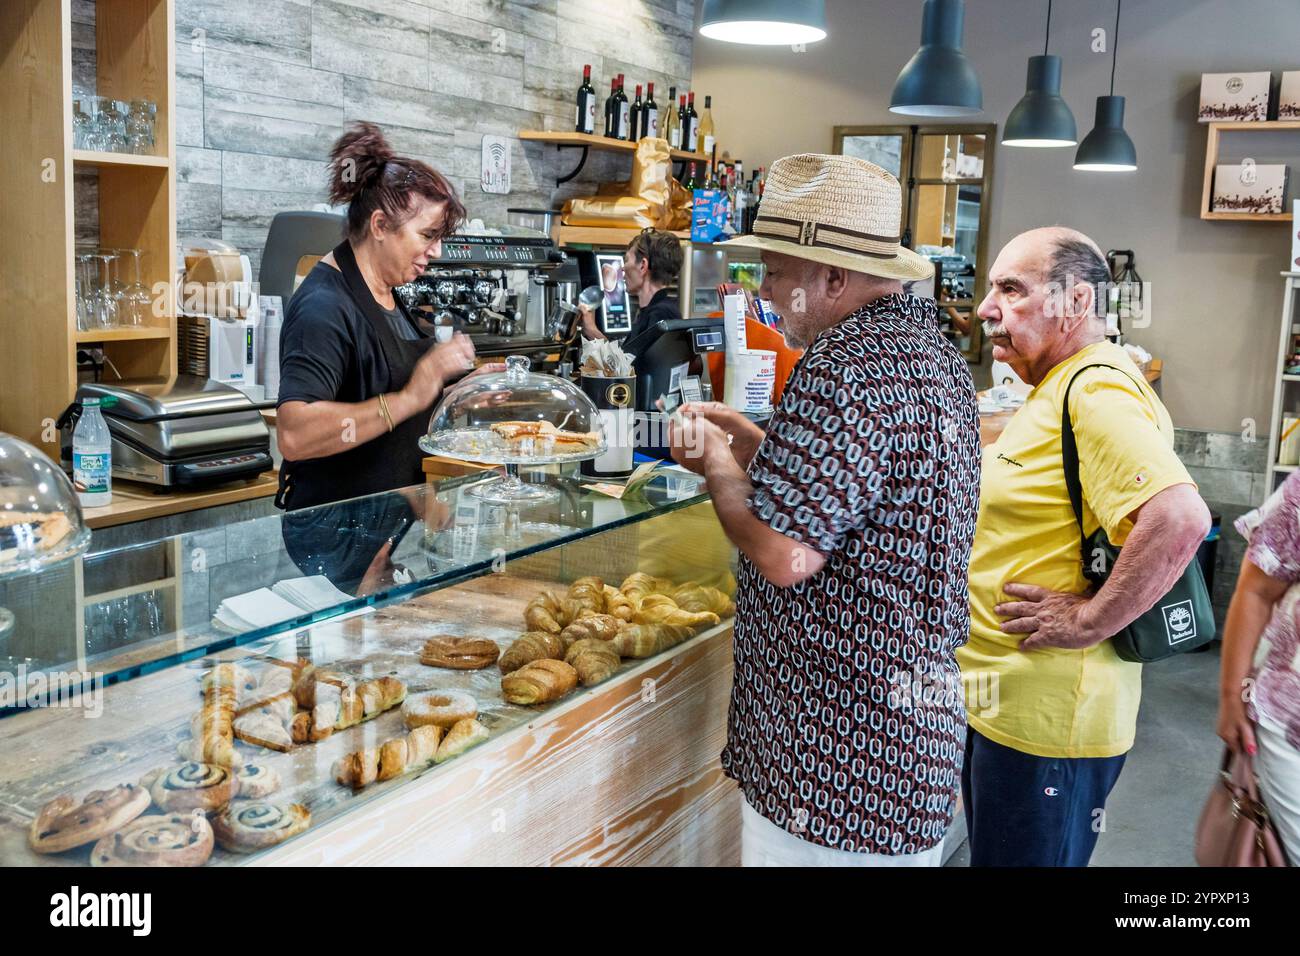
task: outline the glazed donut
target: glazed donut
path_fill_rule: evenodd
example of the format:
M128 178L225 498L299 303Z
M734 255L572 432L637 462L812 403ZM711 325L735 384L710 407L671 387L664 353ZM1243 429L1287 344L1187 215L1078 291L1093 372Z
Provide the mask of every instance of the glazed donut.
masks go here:
M462 670L480 669L488 667L495 663L500 653L499 648L495 642L488 639L438 635L427 640L421 650L420 659L422 664L437 667Z
M183 867L200 866L210 857L214 845L213 830L202 812L195 809L191 814L153 815L141 816L117 831L100 839L92 851L91 864L97 867L144 866Z
M90 792L79 804L69 795L62 795L45 805L37 815L29 830L29 846L38 853L56 853L95 841L116 830L138 817L149 807L149 793L145 787L127 784L108 790Z
M239 779L235 772L222 767L191 761L173 769L154 771L141 781L148 787L154 803L166 813L181 813L197 809L210 814L225 806L239 792Z
M237 771L239 797L251 799L259 799L269 795L280 788L280 779L275 770L264 764L254 763L247 763Z
M310 824L311 815L309 810L301 804L280 805L262 801L236 801L213 819L213 827L217 841L225 849L240 853L249 853L275 845L305 830Z
M422 726L433 725L448 729L461 720L477 717L477 704L473 697L461 691L432 691L409 697L402 706L402 715L406 728L411 729Z

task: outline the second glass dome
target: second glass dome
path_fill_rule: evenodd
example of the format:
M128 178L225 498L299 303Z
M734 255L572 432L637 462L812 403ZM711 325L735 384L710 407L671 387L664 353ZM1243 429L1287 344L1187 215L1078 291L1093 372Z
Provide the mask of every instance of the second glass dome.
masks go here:
M505 371L475 376L450 387L433 412L427 434L419 443L423 451L450 458L488 464L520 465L551 464L595 458L607 451L600 416L594 404L578 387L561 377L531 372L528 358L521 356L509 356Z

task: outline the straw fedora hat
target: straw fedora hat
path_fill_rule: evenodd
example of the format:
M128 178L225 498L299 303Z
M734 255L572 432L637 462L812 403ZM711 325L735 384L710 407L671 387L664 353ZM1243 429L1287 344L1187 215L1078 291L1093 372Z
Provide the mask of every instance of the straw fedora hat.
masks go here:
M861 159L842 155L798 154L777 159L771 167L752 235L734 237L726 244L780 253L875 276L906 281L927 278L933 274L932 262L901 245L901 190L899 182L883 168Z

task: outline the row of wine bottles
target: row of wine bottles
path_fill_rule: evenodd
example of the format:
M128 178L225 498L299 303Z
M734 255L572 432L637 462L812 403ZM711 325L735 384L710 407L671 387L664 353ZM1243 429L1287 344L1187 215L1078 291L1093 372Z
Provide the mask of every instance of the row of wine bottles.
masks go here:
M604 104L604 136L625 141L635 141L648 136L666 138L672 148L712 155L716 142L711 111L711 97L706 95L703 113L696 112L694 91L678 95L676 87L669 87L668 108L662 113L655 99L655 84L651 81L646 88L646 98L642 98L643 86L635 85L635 99L629 100L624 88L624 74L619 74L611 80L611 91ZM597 94L591 83L591 65L585 65L576 103L576 132L596 134Z

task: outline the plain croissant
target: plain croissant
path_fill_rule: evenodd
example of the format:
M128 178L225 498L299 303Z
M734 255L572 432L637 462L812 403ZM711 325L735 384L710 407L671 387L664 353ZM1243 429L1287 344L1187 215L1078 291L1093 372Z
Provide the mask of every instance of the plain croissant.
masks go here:
M572 666L583 686L590 686L606 679L614 674L620 665L620 656L609 641L591 638L576 640L566 652L565 662Z
M621 657L634 658L645 658L657 654L682 642L694 634L695 628L686 624L646 623L631 625L621 630L612 643L614 648Z
M635 612L635 606L629 597L621 591L607 584L603 589L605 601L605 612L623 621L629 621Z
M710 611L688 611L681 609L669 596L658 594L653 594L646 597L631 621L637 624L659 624L684 625L694 628L717 625L720 620L718 615Z
M619 589L635 605L639 605L649 594L661 593L672 589L673 585L670 581L641 572L634 572L625 579Z
M501 656L498 663L502 673L510 673L533 661L545 658L558 659L562 658L566 646L560 634L543 631L530 631L517 638Z
M440 763L459 754L485 740L491 735L488 729L474 718L463 718L452 726L447 732L438 748L434 759L435 763Z
M735 605L726 594L718 589L689 582L674 589L670 595L681 609L690 612L711 612L723 617L734 615Z
M594 639L602 641L610 641L627 622L610 614L600 614L582 618L567 626L560 635L565 653L574 642L587 639Z
M599 577L589 576L575 580L569 589L568 600L576 605L583 611L589 611L593 614L600 614L606 612L606 600L604 594L604 583ZM572 616L571 621L582 615L580 612Z
M507 702L526 705L556 701L571 692L577 685L578 675L574 667L560 660L548 659L539 659L525 665L502 679L502 691Z

